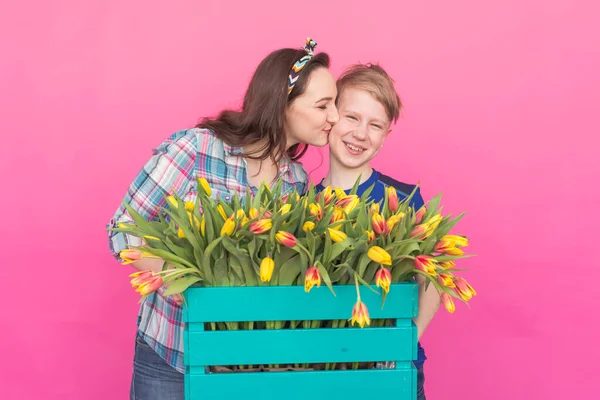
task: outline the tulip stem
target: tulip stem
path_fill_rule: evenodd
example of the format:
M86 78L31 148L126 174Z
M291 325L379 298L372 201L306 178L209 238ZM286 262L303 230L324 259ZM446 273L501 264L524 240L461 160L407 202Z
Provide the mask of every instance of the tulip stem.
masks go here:
M359 303L361 300L359 287L358 276L356 272L354 273L356 289L357 293L357 299Z
M301 244L297 243L295 244L297 245L293 247L297 247L301 249L308 255L309 259L309 265L313 266L313 262L314 260L312 254L304 247Z

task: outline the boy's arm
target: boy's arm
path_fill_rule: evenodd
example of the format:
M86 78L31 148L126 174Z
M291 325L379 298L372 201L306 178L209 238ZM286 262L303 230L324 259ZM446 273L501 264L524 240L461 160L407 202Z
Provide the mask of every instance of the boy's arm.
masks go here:
M419 286L419 311L418 316L414 320L418 330L418 339L420 340L425 330L433 318L439 307L441 302L439 293L433 284L430 284L426 291L425 288L426 278L418 274L415 278Z

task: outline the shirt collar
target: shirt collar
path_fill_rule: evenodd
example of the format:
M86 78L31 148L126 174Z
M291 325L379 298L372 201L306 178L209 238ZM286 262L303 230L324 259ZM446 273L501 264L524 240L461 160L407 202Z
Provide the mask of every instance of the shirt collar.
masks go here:
M224 142L223 143L223 148L225 152L229 155L235 156L239 156L243 155L243 148L236 146L232 146ZM286 155L280 160L279 171L280 175L289 172L290 168L291 161Z

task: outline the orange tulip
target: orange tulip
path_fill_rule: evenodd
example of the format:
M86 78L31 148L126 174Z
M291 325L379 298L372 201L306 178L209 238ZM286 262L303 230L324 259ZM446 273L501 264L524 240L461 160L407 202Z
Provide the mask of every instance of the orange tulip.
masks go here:
M394 187L391 186L386 189L388 196L388 206L389 210L393 213L394 212L398 209L399 202L396 190Z
M426 210L425 206L423 206L416 212L415 217L415 222L416 224L420 224L423 219L425 214L427 210Z
M293 247L296 245L297 241L296 237L292 234L288 232L284 231L278 231L275 236L276 240L281 244L287 247Z
M438 281L440 285L445 286L450 288L454 288L455 286L452 276L442 273L438 276Z
M370 325L370 319L367 307L360 299L358 299L352 310L351 323L353 326L356 322L362 329L366 325Z
M375 279L376 277L376 286L381 288L387 293L389 292L392 278L389 269L385 268L380 268L377 273Z
M376 213L372 216L371 220L374 233L378 235L385 234L387 231L387 227L386 222L384 218L381 214L377 213Z
M130 283L136 290L139 293L143 296L147 295L155 291L163 285L163 280L161 276L151 271L144 270L146 271L139 271L130 275L131 279Z
M437 261L433 258L429 256L424 255L420 255L415 258L415 264L416 268L431 275L432 276L436 276L436 269Z
M317 221L320 221L322 217L323 213L323 211L320 205L320 204L311 203L310 205L309 203L309 211L311 216L315 216Z
M474 296L476 295L476 292L470 284L463 278L458 277L460 278L456 278L454 282L456 286L456 290L459 295L463 300L468 301Z
M268 232L272 227L272 221L269 219L260 219L250 224L249 229L252 233L257 234L262 234Z
M304 284L305 292L309 292L314 285L318 287L320 287L321 282L321 278L320 273L317 267L313 266L307 269L305 276L305 282Z
M452 298L449 294L445 293L442 293L441 298L441 300L444 306L449 313L453 313L455 310L455 306L454 302Z

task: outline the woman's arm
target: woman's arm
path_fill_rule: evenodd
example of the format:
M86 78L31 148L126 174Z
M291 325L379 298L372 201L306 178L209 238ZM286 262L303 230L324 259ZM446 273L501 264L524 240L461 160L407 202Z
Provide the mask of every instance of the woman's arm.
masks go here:
M194 130L176 132L155 150L151 159L145 164L129 187L123 202L130 204L145 220L152 220L157 218L158 209L166 204L165 194L175 192L182 198L187 194L195 180L195 164L197 144L197 138ZM138 246L142 244L141 239L121 232L109 231L108 236L110 250L113 256L120 260L119 252L132 246ZM159 259L143 259L131 264L135 269L159 271L162 269L163 261ZM131 217L122 204L109 223L109 227L117 227L119 223L132 223Z

